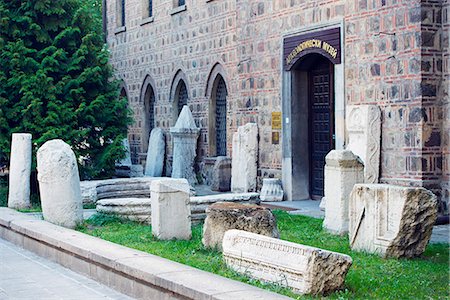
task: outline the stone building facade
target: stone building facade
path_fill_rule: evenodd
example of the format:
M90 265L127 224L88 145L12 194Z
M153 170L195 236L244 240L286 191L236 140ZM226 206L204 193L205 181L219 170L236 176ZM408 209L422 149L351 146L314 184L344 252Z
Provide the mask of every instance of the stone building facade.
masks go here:
M450 166L449 41L449 0L152 0L104 0L107 41L116 73L123 83L122 92L128 99L136 121L129 131L134 163L144 162L150 128L157 126L167 131L174 125L182 103L189 106L201 132L198 145L198 170L208 182L207 170L218 154L231 156L232 135L239 126L251 122L257 122L259 133L258 177L281 177L288 199L308 198L313 193L320 197L320 184L314 192L314 181L320 182L320 175L314 174L314 155L333 148L343 149L348 141L345 113L349 105L376 105L381 111L381 138L376 147L380 147L379 182L429 188L442 199L442 210L449 197ZM166 174L170 174L171 146L170 134L166 134L167 146ZM313 119L327 118L324 135ZM324 98L330 98L329 110L322 110ZM314 107L312 97L319 99Z

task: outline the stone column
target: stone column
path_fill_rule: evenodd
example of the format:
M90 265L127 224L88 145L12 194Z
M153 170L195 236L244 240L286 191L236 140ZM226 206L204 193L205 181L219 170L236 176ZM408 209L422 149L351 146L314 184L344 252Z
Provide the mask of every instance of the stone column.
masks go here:
M326 155L325 176L325 218L323 223L323 227L333 233L340 234L344 234L348 232L348 227L349 219L348 215L349 197L355 183L364 183L364 166L358 157L348 150L332 150Z
M152 234L157 238L163 240L179 239L186 240L191 239L191 222L189 197L190 187L186 179L162 179L152 181L150 188L151 194L151 212Z
M32 155L32 135L27 133L12 133L11 152L9 174L9 184L8 207L16 209L22 209L31 207L30 198L30 179Z
M175 126L170 129L170 132L172 136L174 145L173 151L172 178L184 178L188 180L189 184L193 185L197 183L197 181L193 166L196 155L197 140L199 136L200 130L196 125L189 107L185 104L180 114Z
M154 128L151 132L148 146L145 171L145 176L156 177L161 177L163 169L164 161L165 147L165 143L164 134L161 128Z
M61 140L50 140L40 147L37 153L37 165L40 193L43 215L45 220L58 225L70 228L75 228L83 219L83 211L79 176L76 158L70 146Z
M250 123L239 127L237 132L233 136L232 163L232 169L231 188L232 192L242 193L256 191L257 168L258 146L258 141L257 137L258 133L258 129L256 123Z

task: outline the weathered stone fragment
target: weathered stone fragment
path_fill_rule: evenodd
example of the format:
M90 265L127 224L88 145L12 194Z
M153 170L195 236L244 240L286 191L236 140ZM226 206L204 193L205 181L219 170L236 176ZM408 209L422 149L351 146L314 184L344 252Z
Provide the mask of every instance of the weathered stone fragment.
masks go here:
M256 123L250 123L239 127L237 131L233 136L232 165L232 169L231 188L232 192L237 192L241 193L246 192L256 191L257 166L258 148L258 129Z
M114 199L107 199L99 200L96 204L96 210L100 213L114 215L128 220L151 224L151 202L150 198L116 198Z
M348 232L348 211L349 196L355 184L364 182L364 166L358 157L348 150L331 150L326 157L325 174L325 218L322 226L332 233L340 234L344 234Z
M260 197L261 201L282 201L283 199L284 194L281 183L281 180L276 178L264 178L263 181L263 185L261 190Z
M32 155L32 135L27 133L12 133L11 152L9 174L8 206L8 207L16 209L23 209L31 206L30 197L30 179Z
M353 189L350 196L349 213L349 232L350 244L353 250L364 251L372 253L377 253L385 257L415 257L422 254L431 237L432 229L437 217L437 203L436 196L431 192L423 188L405 187L381 184L356 184Z
M294 243L239 230L230 230L225 233L223 241L223 255L227 265L236 271L267 282L276 283L290 288L295 292L303 294L328 294L342 287L347 273L352 263L352 259L347 255Z
M172 178L186 178L191 185L197 184L197 180L193 168L196 155L197 141L200 130L196 125L189 107L185 105L182 110L176 123L170 130L173 140L174 147L173 150Z
M127 138L122 139L123 148L124 147L126 152L125 156L121 161L117 162L116 163L116 168L115 170L116 176L121 177L130 177L131 168L132 166L131 155L130 146L129 142Z
M365 167L364 171L365 183L378 183L379 179L381 140L381 112L379 107L375 105L349 105L346 110L346 123L349 141L346 149L350 150L355 154L360 157L363 162Z
M251 232L277 238L280 236L277 228L276 219L270 210L261 206L253 204L247 204L224 202L219 202L209 206L206 210L206 215L207 215L203 229L203 235L202 242L205 247L210 248L216 248L221 249L223 237L226 231L232 229L237 229Z
M214 165L213 170L211 188L211 190L216 191L225 192L230 191L231 185L231 159L225 156L218 156Z
M159 179L152 181L150 189L151 190L152 224L152 232L154 236L161 240L180 239L190 240L191 236L191 230L190 207L189 200L190 186L186 179Z
M151 132L148 146L148 150L147 154L145 172L145 176L156 177L161 177L162 175L164 163L165 145L165 141L164 134L161 128L154 128Z
M38 177L43 216L45 220L64 227L73 228L83 220L82 203L79 176L76 158L70 146L61 140L49 140L37 150L37 163Z

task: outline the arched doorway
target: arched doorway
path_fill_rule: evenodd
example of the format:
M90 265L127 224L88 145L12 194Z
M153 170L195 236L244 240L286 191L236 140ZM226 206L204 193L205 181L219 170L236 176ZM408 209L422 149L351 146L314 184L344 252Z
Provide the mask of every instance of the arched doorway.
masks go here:
M302 57L292 68L292 97L291 108L292 130L292 177L293 189L300 189L299 194L307 193L311 199L321 199L324 194L324 177L325 155L335 147L334 119L334 64L324 56L312 53Z
M210 107L209 128L210 152L212 156L227 156L227 89L225 81L219 73L214 81L211 96Z

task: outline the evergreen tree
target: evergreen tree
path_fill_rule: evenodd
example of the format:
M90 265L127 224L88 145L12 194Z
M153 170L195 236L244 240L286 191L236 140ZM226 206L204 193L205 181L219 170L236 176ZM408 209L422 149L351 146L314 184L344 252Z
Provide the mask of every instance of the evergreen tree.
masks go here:
M98 8L89 1L73 0L0 0L0 155L7 156L10 150L11 134L15 132L32 132L34 145L38 147L48 140L58 138L62 139L71 145L79 160L83 162L79 168L83 178L105 177L111 174L115 161L124 156L124 151L121 140L126 136L127 126L130 122L130 116L125 99L119 99L118 84L113 78L112 69L108 63L109 53L103 42Z

